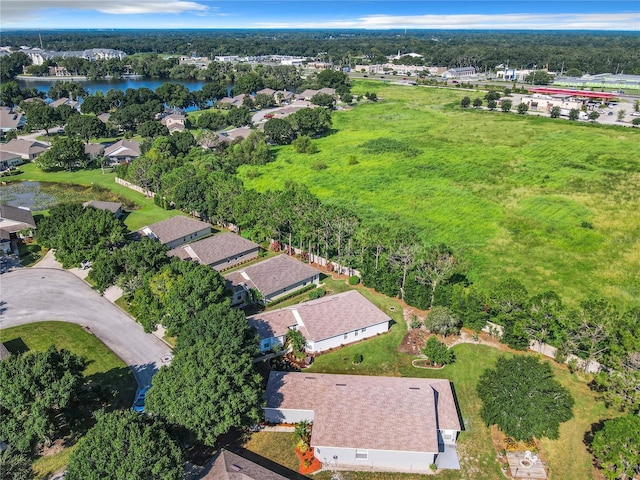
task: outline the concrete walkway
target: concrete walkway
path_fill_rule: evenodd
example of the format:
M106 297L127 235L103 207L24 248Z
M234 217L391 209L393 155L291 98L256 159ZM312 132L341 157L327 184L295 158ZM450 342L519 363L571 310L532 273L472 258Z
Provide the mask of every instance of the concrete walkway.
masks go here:
M0 275L0 285L2 301L0 311L0 328L4 328L42 321L62 321L74 323L84 327L98 338L130 367L140 387L150 385L151 379L159 367L171 361L171 348L153 335L145 333L142 327L121 310L88 286L85 282L71 272L52 268L33 267L28 269L21 268Z

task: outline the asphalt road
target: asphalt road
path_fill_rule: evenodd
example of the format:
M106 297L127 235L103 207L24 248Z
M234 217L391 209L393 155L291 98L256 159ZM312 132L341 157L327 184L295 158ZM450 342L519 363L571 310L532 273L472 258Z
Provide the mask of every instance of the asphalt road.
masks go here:
M0 328L4 328L42 321L67 321L87 328L130 367L141 387L150 385L151 379L160 366L170 361L171 351L167 345L153 335L145 333L140 325L74 275L66 271L43 268L17 269L0 275Z

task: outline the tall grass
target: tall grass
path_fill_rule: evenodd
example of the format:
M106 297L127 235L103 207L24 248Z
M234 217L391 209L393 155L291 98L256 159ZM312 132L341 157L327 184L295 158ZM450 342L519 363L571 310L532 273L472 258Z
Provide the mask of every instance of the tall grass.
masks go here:
M364 219L382 218L391 224L408 223L419 227L426 243L444 242L463 252L470 265L470 278L483 287L490 288L496 280L511 276L519 279L533 292L554 288L570 305L588 295L605 295L623 307L640 304L640 264L638 249L640 228L640 134L637 130L494 112L458 109L457 104L465 92L428 88L410 88L365 82L354 86L354 92L377 91L380 102L363 102L352 110L334 113L334 134L316 141L320 151L313 157L297 154L292 147L278 148L276 162L250 170L246 167L240 170L246 185L262 191L281 187L290 180L306 183L315 195L330 203L352 204ZM327 168L320 170L312 168L312 161L321 161Z

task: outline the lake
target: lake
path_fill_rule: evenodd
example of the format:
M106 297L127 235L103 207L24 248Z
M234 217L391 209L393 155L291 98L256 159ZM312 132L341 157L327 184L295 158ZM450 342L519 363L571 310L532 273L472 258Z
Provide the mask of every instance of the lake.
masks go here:
M124 79L102 80L93 81L85 80L79 81L89 94L94 94L100 90L105 94L112 89L124 91L129 88L137 89L145 87L154 90L164 83L176 83L184 85L191 91L200 90L208 82L192 80L154 79L142 78L128 78ZM16 80L20 88L35 88L41 92L47 93L52 84L57 80L65 80L65 76L60 78L50 79L34 78L27 79L21 78Z

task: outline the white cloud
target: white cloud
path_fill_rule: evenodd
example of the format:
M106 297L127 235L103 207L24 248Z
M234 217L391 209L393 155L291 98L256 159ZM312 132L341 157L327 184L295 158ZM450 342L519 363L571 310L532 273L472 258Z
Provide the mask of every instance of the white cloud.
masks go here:
M165 13L178 14L187 11L206 11L209 7L195 1L177 0L2 0L1 14L3 24L24 24L25 20L30 20L34 18L42 18L43 10L55 9L59 10L64 9L88 11L96 11L109 14L120 15Z
M507 14L485 15L479 14L457 15L420 15L414 16L370 15L351 20L339 20L323 22L262 22L252 24L256 28L344 28L389 29L405 28L418 29L513 29L542 30L546 29L555 30L640 30L640 13L632 13L598 14Z

